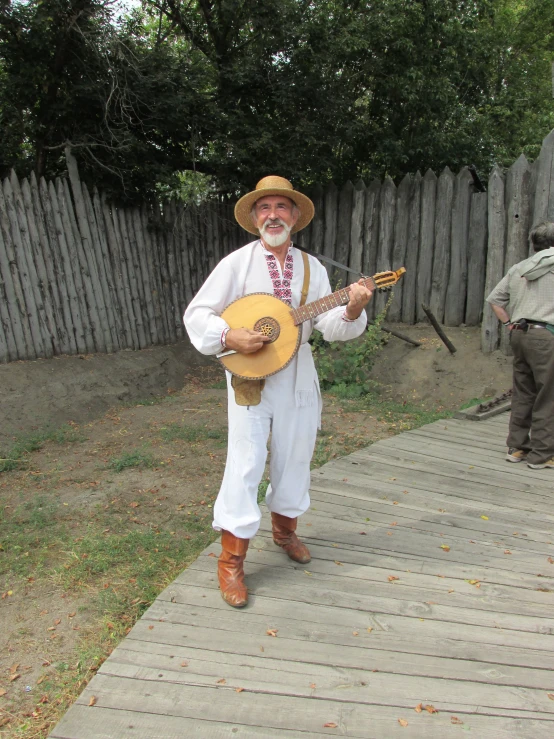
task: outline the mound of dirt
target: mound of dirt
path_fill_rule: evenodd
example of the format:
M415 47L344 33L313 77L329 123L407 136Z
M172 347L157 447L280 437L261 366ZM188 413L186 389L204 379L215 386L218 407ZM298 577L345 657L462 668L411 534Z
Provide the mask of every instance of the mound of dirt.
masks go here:
M83 423L99 417L111 407L143 400L181 389L187 375L199 374L205 366L212 366L215 360L204 357L194 350L187 340L175 345L151 348L139 351L127 350L112 354L65 356L44 360L11 363L0 367L0 406L2 410L2 423L0 429L0 446L8 444L14 435L27 433L50 426L57 427L69 421ZM430 325L407 326L390 324L393 328L420 342L421 346L415 347L393 336L389 337L374 366L372 377L383 386L386 393L397 400L408 400L436 407L457 408L469 399L490 397L509 388L511 384L511 359L497 352L485 356L480 349L480 328L447 328L447 334L458 350L454 355L450 354Z
M420 343L419 348L393 336L389 337L383 351L379 354L371 375L373 379L382 385L384 392L396 401L409 401L430 408L441 406L448 409L455 409L473 399L482 400L504 392L511 387L512 369L512 359L497 351L490 354L482 354L480 347L480 327L467 327L445 328L445 332L457 351L452 355L430 325L420 324L413 326L386 324L390 328L399 332Z

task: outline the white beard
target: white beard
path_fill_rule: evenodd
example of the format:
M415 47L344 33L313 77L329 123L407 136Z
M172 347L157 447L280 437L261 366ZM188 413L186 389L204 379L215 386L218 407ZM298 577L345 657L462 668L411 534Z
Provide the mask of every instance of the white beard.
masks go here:
M265 223L260 230L260 234L263 238L267 245L273 248L278 247L285 243L288 239L291 231L291 228L281 220L279 220L272 223L271 225L279 224L285 229L279 234L272 235L271 231L267 231L268 222Z

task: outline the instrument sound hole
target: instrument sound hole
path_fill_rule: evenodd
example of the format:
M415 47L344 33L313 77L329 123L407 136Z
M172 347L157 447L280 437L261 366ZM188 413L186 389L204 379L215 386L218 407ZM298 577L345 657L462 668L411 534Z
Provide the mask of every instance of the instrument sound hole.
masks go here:
M253 327L253 330L258 332L270 339L270 343L276 340L280 333L280 327L278 322L273 317L263 317L256 322Z

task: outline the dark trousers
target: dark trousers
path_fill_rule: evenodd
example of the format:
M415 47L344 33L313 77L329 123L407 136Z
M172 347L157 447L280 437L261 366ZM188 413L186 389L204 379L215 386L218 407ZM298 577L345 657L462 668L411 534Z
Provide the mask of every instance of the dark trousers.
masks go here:
M530 329L526 332L512 329L510 336L510 341L514 357L513 370L513 390L511 414L507 446L529 451L528 462L533 464L542 463L554 457L554 335L546 329Z

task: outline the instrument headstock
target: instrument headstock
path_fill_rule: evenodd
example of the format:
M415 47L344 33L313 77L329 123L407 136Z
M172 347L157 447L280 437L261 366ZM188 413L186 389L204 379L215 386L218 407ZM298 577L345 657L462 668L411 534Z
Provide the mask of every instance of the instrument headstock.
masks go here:
M376 274L371 278L369 278L374 284L376 290L390 290L400 279L406 271L405 267L401 267L397 270L393 270L381 272Z

